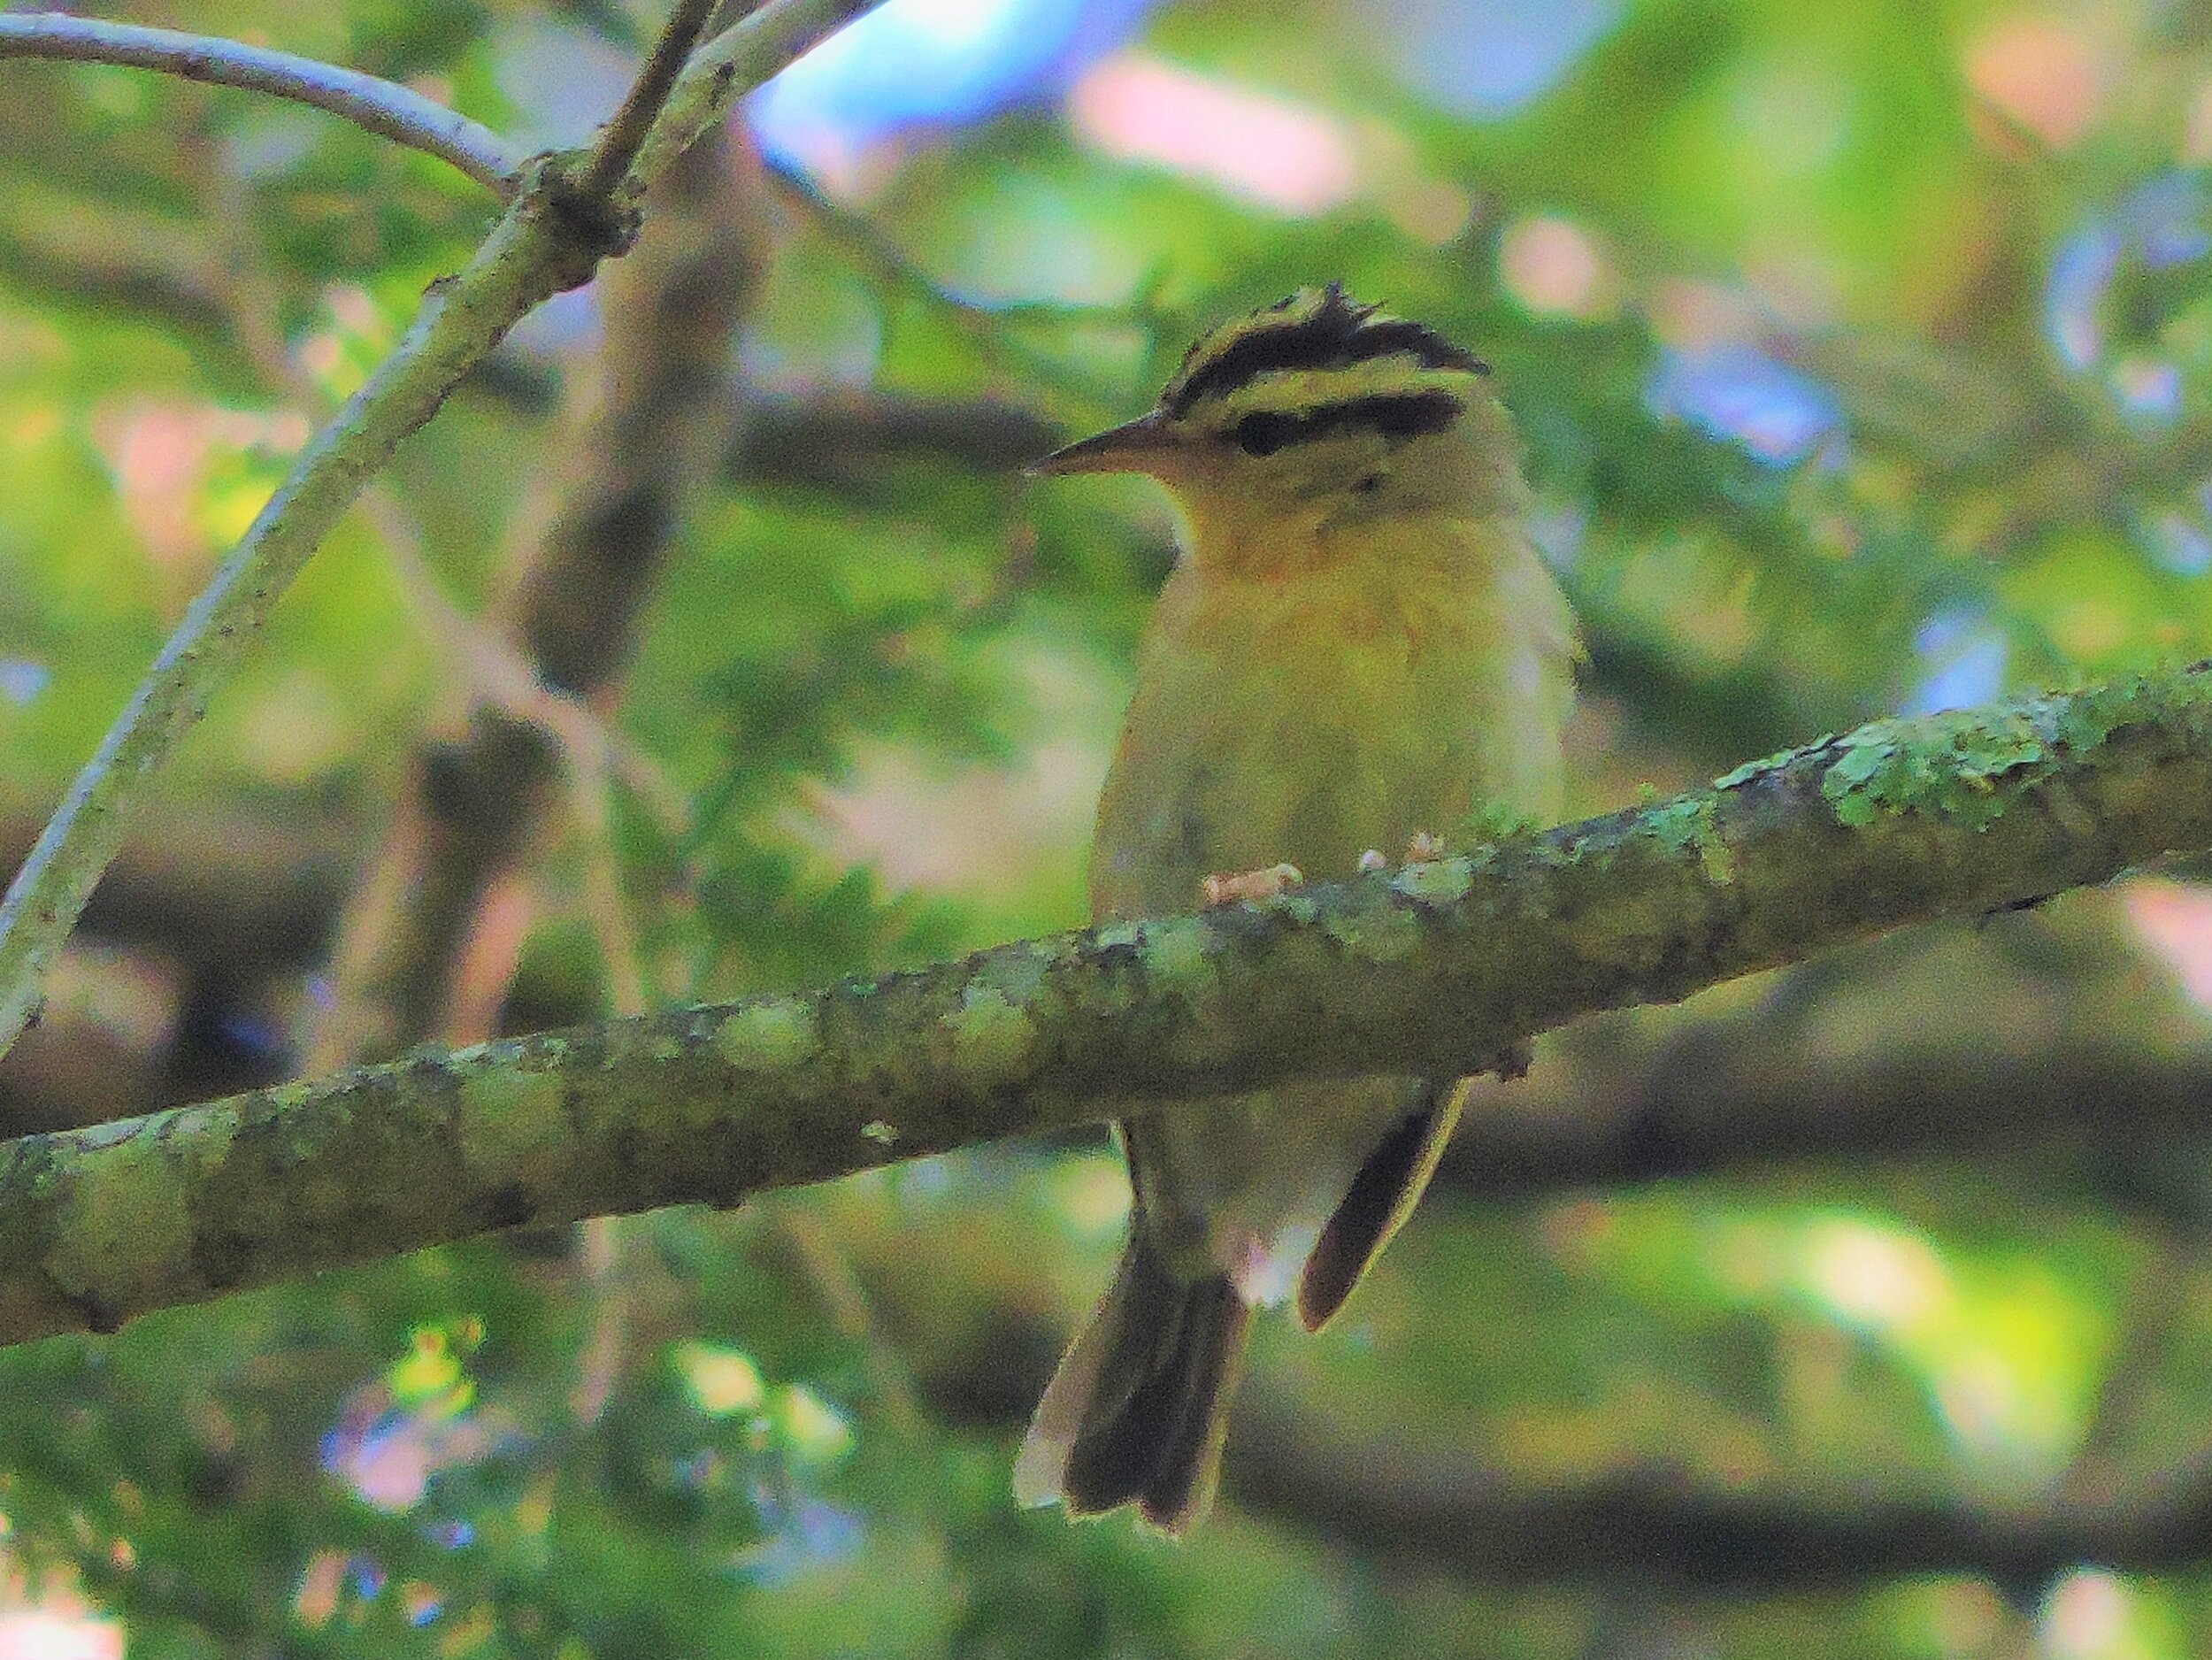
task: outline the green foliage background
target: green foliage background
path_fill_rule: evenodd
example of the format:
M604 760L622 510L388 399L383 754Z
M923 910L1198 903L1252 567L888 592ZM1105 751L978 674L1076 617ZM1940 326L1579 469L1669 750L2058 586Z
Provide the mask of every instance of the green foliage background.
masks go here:
M1348 201L1303 218L1085 147L1051 101L890 142L848 207L780 189L767 282L731 360L751 438L695 501L611 719L685 804L677 822L618 788L612 831L625 905L656 995L702 999L905 963L1079 921L1086 816L1172 526L1140 484L1029 488L961 416L1064 436L1140 411L1202 326L1331 277L1478 347L1522 424L1551 550L1590 634L1576 798L1594 811L1881 712L2200 655L2212 649L2212 15L2197 4L1627 3L1540 96L1479 119L1410 91L1384 50L1397 13L1358 0L1185 0L1151 14L1133 50L1338 121L1366 164ZM125 1626L131 1655L1639 1655L2181 1656L2212 1648L2212 1584L2189 1502L2212 1448L2212 1191L2202 1140L2099 1138L2089 1096L2041 1130L1981 1149L1959 1134L1632 1187L1499 1192L1457 1171L1326 1338L1262 1331L1222 1514L1187 1546L1014 1510L1005 1484L1021 1417L1116 1249L1120 1177L1103 1142L990 1149L718 1214L664 1212L596 1235L493 1241L0 1354L0 1515L20 1594L81 1593ZM348 391L488 222L483 195L431 162L310 113L125 72L3 64L0 104L0 821L28 836L308 429L296 375ZM1832 1079L1896 1057L2097 1053L2200 1061L2205 1026L2107 895L1733 987L1686 1011L1594 1022L1482 1111L1632 1114L1620 1080L1715 1039ZM148 842L357 871L463 673L369 518L329 542L175 766ZM657 18L601 4L211 4L133 12L421 81L503 129L549 131L550 63L618 65ZM526 330L403 454L392 479L436 583L465 612L488 609L560 461L559 388L591 346L588 309L566 300ZM175 941L96 939L64 974L50 1026L99 1028L124 1058L55 1096L18 1058L0 1079L9 1132L140 1110L191 1080ZM605 1011L588 828L558 822L532 859L534 918L508 1018L527 1025ZM319 988L297 965L232 986L219 1036L244 1076L281 1069ZM1598 262L1587 296L1562 310L1501 264L1535 224L1571 227ZM810 450L810 414L944 413L937 439Z

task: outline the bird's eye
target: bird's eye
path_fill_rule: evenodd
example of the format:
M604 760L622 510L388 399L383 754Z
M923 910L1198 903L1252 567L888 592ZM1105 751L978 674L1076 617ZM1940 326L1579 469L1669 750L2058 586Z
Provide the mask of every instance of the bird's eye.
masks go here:
M1299 424L1294 417L1279 413L1263 412L1248 415L1235 424L1233 434L1236 442L1248 454L1257 457L1271 455L1283 449L1295 435Z

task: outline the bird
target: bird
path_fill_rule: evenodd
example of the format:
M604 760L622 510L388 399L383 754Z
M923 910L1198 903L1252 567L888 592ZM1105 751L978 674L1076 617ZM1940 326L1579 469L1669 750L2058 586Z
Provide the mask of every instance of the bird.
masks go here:
M1557 821L1578 640L1568 603L1532 544L1519 441L1484 362L1428 327L1354 300L1334 283L1306 289L1202 334L1147 414L1057 450L1031 468L1046 475L1133 472L1164 485L1183 519L1179 551L1139 645L1133 695L1098 806L1087 883L1095 923L1165 914L1373 869L1386 848L1432 857L1438 834L1472 822ZM1328 1323L1419 1199L1463 1107L1464 1080L1389 1078L1288 1083L1118 1123L1133 1189L1128 1235L1115 1277L1046 1387L1014 1467L1016 1498L1091 1517L1133 1505L1153 1529L1179 1535L1210 1508L1252 1310L1292 1299L1308 1330Z

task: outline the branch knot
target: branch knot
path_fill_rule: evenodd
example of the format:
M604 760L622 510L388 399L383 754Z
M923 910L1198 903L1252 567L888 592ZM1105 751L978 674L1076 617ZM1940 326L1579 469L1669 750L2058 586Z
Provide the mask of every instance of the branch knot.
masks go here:
M546 158L529 188L545 218L557 228L557 292L579 287L589 281L603 260L626 255L636 240L641 222L639 209L611 194L585 188L577 175L590 164L588 156L572 152Z

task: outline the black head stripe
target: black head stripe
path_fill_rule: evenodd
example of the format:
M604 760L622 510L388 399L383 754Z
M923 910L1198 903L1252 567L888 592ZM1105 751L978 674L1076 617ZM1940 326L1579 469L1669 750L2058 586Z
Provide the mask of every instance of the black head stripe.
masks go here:
M1348 425L1372 425L1386 439L1399 440L1440 432L1451 427L1464 409L1462 401L1448 392L1432 391L1417 394L1373 396L1336 406L1344 411L1343 419Z
M1455 368L1470 373L1488 374L1488 365L1421 323L1399 319L1367 323L1350 337L1350 361L1363 361L1396 353L1413 354L1424 368Z
M1162 405L1171 417L1181 417L1200 399L1231 393L1266 373L1335 369L1399 353L1412 355L1423 368L1453 368L1472 373L1487 373L1486 365L1423 325L1403 319L1375 318L1375 308L1349 300L1339 285L1331 284L1313 314L1302 319L1264 323L1237 338L1211 358L1194 363L1187 358L1184 372L1163 394ZM1294 303L1286 300L1260 315L1264 319Z
M1244 417L1235 427L1231 435L1248 454L1267 456L1298 443L1367 428L1393 442L1446 430L1463 411L1459 398L1441 390L1414 394L1378 396L1322 405L1301 416L1264 411Z
M1350 301L1335 284L1330 287L1320 307L1309 318L1256 327L1183 376L1164 394L1163 403L1171 416L1179 416L1202 397L1232 392L1263 373L1288 370L1317 370L1350 363L1349 343L1370 311Z

